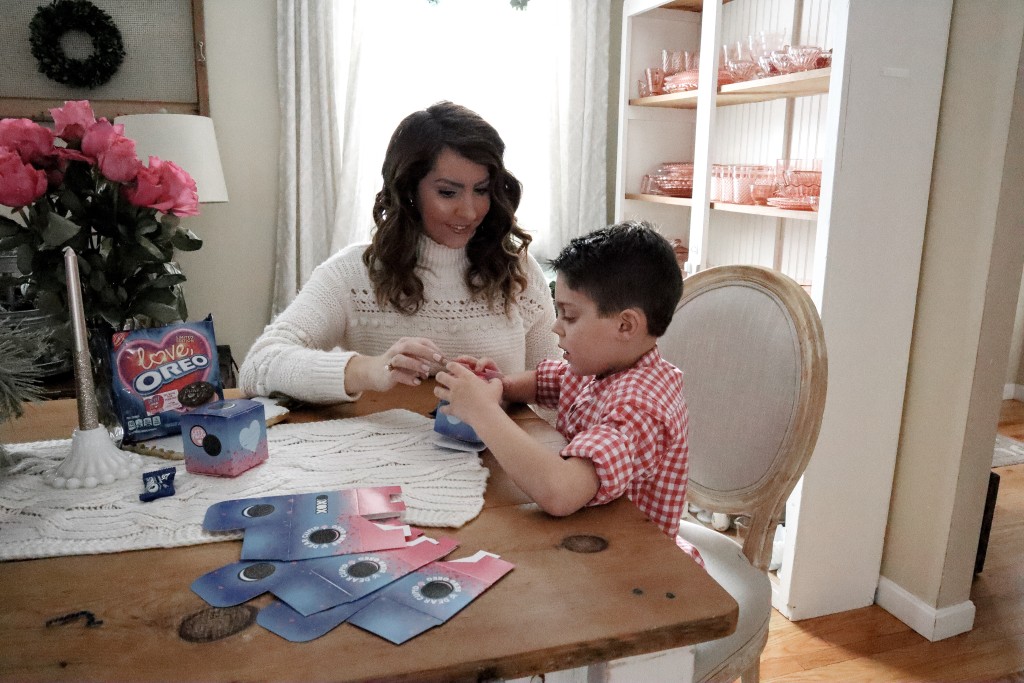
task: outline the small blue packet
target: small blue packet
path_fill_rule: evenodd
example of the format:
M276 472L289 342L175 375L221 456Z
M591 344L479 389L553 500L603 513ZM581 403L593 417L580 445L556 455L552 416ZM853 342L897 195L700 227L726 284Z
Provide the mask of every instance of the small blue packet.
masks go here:
M173 483L176 472L175 466L148 472L142 474L144 493L139 494L139 499L144 502L149 502L155 499L174 495L175 491Z

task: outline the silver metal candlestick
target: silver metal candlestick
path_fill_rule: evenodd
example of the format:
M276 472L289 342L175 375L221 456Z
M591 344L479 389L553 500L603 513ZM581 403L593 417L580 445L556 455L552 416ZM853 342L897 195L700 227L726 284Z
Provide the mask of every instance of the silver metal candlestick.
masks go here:
M123 452L114 445L105 427L100 424L88 344L77 257L72 247L65 247L64 254L69 308L74 338L74 368L76 381L79 428L72 432L72 453L58 466L43 477L54 487L72 489L81 487L90 488L125 478L140 469L141 461L137 455Z

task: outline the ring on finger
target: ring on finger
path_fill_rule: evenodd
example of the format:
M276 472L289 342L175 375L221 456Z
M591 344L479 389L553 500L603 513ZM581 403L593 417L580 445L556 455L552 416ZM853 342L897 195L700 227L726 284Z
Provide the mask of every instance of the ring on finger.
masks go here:
M396 369L392 361L388 361L385 366L385 369L389 372L390 372Z

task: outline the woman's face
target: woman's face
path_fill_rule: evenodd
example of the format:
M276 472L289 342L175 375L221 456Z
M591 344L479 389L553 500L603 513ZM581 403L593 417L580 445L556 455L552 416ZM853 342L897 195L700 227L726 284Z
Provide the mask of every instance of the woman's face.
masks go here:
M424 232L437 243L453 249L465 247L489 211L491 200L489 186L490 179L487 167L469 160L446 147L439 155L433 168L419 183L417 190L417 206L422 218Z

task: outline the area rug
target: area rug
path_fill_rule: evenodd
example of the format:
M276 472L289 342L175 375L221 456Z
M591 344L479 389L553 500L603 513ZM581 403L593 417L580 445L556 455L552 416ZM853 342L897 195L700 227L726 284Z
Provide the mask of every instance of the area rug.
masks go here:
M993 460L993 467L999 467L1024 463L1024 442L1022 442L997 434L995 444Z

